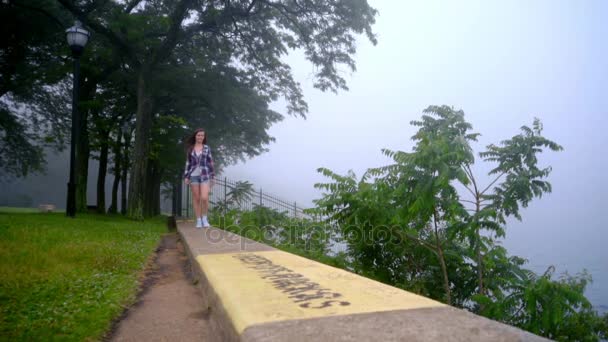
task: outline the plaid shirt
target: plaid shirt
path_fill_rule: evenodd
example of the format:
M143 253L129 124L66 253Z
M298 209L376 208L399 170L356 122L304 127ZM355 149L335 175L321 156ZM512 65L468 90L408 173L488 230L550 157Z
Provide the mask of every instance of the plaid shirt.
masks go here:
M193 148L191 152L187 157L184 175L184 178L189 179L191 175L198 165L201 167L201 178L215 179L213 160L210 147L204 144L202 153L198 156L195 152Z

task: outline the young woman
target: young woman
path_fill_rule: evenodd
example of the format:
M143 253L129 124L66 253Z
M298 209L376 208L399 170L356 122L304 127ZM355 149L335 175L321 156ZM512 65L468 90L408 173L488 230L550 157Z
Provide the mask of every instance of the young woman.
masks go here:
M190 185L192 193L194 210L197 218L196 224L196 228L210 227L207 217L209 195L209 191L213 184L215 175L213 161L211 151L208 145L206 145L207 140L206 133L203 129L199 128L186 141L187 160L184 175L185 183Z

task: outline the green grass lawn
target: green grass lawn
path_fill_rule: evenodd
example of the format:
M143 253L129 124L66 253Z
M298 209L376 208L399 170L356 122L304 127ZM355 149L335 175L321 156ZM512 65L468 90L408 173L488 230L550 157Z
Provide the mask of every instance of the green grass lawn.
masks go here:
M6 207L0 206L0 213L39 213L40 211L39 209L35 208L28 208L10 207Z
M137 222L117 216L79 215L73 220L60 213L25 213L7 212L0 209L0 340L75 340L99 340L110 327L112 321L122 313L124 307L132 304L136 296L138 282L147 261L159 243L161 235L166 232L166 220L160 218Z

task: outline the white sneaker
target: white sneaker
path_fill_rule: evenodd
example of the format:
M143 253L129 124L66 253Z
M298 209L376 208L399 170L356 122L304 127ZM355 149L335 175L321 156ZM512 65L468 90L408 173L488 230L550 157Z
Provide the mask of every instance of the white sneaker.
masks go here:
M210 225L208 221L206 216L203 216L202 221L202 223L203 227L207 228L211 226Z
M201 218L197 218L196 224L196 228L201 228L203 227L203 223Z

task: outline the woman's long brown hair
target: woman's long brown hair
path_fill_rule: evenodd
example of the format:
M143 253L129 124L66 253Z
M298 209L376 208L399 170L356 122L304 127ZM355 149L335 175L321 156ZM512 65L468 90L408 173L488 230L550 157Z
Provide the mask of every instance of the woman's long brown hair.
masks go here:
M196 142L196 135L200 132L204 132L205 134L203 142L203 144L206 144L207 140L207 135L206 131L202 128L197 128L192 135L185 140L186 153L189 155L194 147L194 146Z

